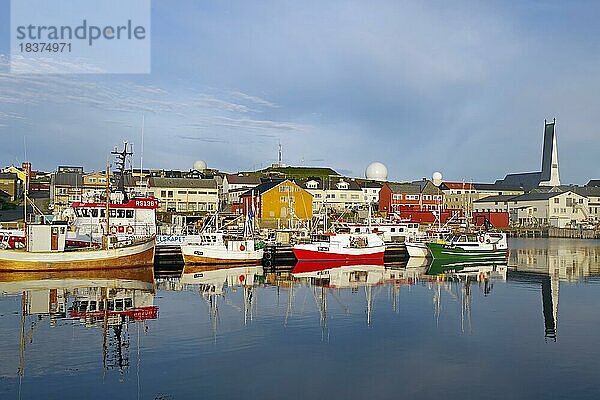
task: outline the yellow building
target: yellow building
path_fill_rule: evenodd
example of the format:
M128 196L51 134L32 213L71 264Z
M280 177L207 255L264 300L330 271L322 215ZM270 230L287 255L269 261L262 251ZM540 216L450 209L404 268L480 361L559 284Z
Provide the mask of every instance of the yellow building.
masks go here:
M261 221L275 221L280 223L284 223L291 220L308 220L312 219L313 211L312 205L313 201L310 193L292 181L286 179L265 182L250 190L240 197L243 207L244 213L248 213L252 207L253 202L257 215Z

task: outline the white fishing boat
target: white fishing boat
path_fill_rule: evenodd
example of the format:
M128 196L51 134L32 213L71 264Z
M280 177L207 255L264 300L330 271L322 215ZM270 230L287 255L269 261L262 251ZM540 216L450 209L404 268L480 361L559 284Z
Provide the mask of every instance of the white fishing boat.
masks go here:
M228 264L251 263L258 264L262 261L264 250L262 245L253 239L226 239L223 232L206 232L199 235L199 240L196 242L191 241L181 246L181 250L185 264Z
M378 233L386 243L395 242L406 242L423 236L423 232L419 231L419 224L397 219L393 220L373 219L372 223L345 223L339 224L340 230L346 230L350 233Z
M434 230L429 230L425 232L425 236L410 238L409 241L405 242L406 249L408 253L410 258L430 258L431 256L427 243L432 242L444 241L447 236L450 235L450 229L441 228Z

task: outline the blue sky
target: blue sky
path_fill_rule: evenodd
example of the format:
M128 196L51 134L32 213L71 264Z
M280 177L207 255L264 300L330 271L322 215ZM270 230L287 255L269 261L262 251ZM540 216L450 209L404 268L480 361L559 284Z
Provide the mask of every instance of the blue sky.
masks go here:
M592 178L600 178L600 137L595 118L600 105L600 29L595 19L600 13L600 3L592 1L374 1L283 2L279 1L152 1L152 74L143 75L12 75L8 73L9 31L9 0L0 1L0 164L18 163L24 159L24 142L34 167L51 170L60 164L84 165L88 170L103 168L110 149L124 140L132 141L139 156L142 113L145 117L144 167L189 169L195 159L205 159L211 167L229 171L246 170L268 165L276 160L278 141L283 144L285 162L294 165L330 166L352 176L361 176L369 162L376 160L386 163L392 180L420 179L439 169L450 180L493 181L508 172L539 171L544 118L556 118L562 181L581 184Z

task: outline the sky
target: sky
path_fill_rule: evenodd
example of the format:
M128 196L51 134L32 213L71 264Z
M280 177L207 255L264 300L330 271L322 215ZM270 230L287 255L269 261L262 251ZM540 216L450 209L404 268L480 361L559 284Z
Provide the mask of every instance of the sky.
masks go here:
M290 165L329 166L346 175L361 177L370 161L386 163L391 180L414 180L441 170L445 180L491 182L511 172L540 171L544 119L555 118L562 182L581 184L600 177L600 134L595 120L600 101L600 25L596 23L600 3L593 1L341 1L241 1L157 0L152 2L151 74L14 75L9 72L9 0L0 0L0 165L18 164L27 157L35 169L54 170L59 165L82 165L88 170L102 170L111 149L127 141L133 143L136 167L140 162L142 117L144 121L144 167L188 170L195 160L206 160L209 167L232 172L266 167L277 160L278 143L282 144L284 162Z

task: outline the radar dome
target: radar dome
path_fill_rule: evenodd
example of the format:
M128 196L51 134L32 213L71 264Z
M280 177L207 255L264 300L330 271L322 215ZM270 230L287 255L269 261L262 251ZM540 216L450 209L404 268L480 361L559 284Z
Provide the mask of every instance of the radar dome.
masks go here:
M383 163L379 162L372 162L367 168L365 172L365 177L370 180L386 181L388 176L388 169Z
M434 172L432 175L432 180L435 186L439 186L442 182L443 177L441 173L439 172Z
M193 165L193 169L197 171L203 171L207 169L207 165L206 161L202 160L197 160L199 161L195 161Z

